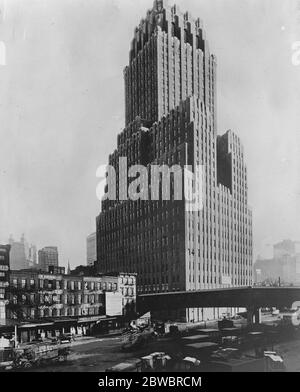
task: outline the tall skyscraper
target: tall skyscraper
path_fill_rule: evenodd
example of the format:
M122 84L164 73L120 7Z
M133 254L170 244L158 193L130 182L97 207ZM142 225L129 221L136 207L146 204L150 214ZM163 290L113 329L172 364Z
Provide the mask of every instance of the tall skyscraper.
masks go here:
M97 260L96 237L96 232L89 235L86 240L86 247L87 265L90 266L94 266L95 261Z
M35 245L31 244L32 245L28 246L28 255L27 253L28 267L31 268L37 268L37 250Z
M273 255L274 259L280 258L286 255L293 256L295 255L296 251L296 242L291 240L284 240L280 242L273 245Z
M12 270L18 270L28 268L28 263L26 255L26 243L24 235L23 234L20 240L21 241L15 241L11 235L9 239L9 244L11 245L10 258L10 266Z
M128 167L136 164L145 165L150 172L151 165L188 166L195 179L197 174L196 167L201 166L203 171L201 191L203 206L197 211L189 211L186 200L126 200L117 185L116 200L102 200L102 212L97 218L97 267L100 272L116 271L137 272L137 287L139 293L185 290L195 290L248 285L252 283L252 215L248 205L247 171L244 160L244 151L239 138L230 130L221 136L217 136L216 105L216 57L210 53L201 22L180 11L176 6L169 7L162 1L155 1L153 7L135 30L129 57L129 65L124 69L126 127L118 136L117 148L109 157L109 165L115 168L117 184L127 176L126 168L119 164L119 159L126 156ZM203 320L203 311L199 309L183 310L185 320ZM185 186L195 190L195 180L189 181L184 178ZM108 179L107 189L112 185Z
M273 245L273 258L267 259L262 259L258 258L254 264L255 280L256 283L266 285L266 284L275 285L281 284L282 285L299 285L300 281L300 262L299 241L284 240Z
M24 269L29 268L37 268L37 257L36 246L32 244L30 246L26 240L24 234L22 234L20 241L15 241L11 235L9 239L9 244L11 245L10 260L11 269L16 270Z
M38 251L38 268L42 270L43 271L48 272L49 268L49 266L53 266L58 267L58 251L57 247L48 246Z

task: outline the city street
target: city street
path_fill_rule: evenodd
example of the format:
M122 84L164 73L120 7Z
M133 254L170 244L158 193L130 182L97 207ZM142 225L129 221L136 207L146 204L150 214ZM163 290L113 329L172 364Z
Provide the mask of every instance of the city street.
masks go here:
M121 341L120 337L111 337L113 338L94 339L80 343L76 342L72 346L72 352L68 359L65 363L34 369L34 368L29 371L40 372L46 371L49 372L102 372L106 369L124 361L134 358L139 358L152 352L159 351L164 351L170 354L180 350L175 341L170 339L164 339L150 344L139 350L131 352L121 352ZM278 344L274 346L274 350L283 356L287 371L300 372L300 340L295 340Z
M39 372L43 371L60 372L78 372L82 371L87 372L102 372L106 369L131 358L138 358L155 351L161 351L170 349L170 341L168 340L151 343L142 349L131 352L122 352L121 347L121 337L111 337L113 338L93 339L89 342L85 341L81 345L79 341L72 344L72 351L67 361L68 362L36 369L31 369L29 370Z
M288 372L300 372L300 340L296 340L296 341L285 342L274 346L274 350L275 350L280 354L281 354L284 359L285 364Z

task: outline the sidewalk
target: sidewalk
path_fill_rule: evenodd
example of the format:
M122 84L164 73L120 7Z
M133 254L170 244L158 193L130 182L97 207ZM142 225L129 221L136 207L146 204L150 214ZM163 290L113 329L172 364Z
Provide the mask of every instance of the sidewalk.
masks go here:
M118 332L113 332L101 335L93 336L75 336L75 340L70 342L71 347L90 343L97 342L107 339L115 339L120 336L121 336L121 332L117 331ZM29 344L27 343L21 343L20 345L19 343L19 348L23 348L27 346Z
M93 336L81 336L75 337L75 341L73 341L71 342L71 346L75 346L83 344L93 343L94 342L98 342L107 339L115 339L121 336L121 332L112 332L110 333L101 335Z

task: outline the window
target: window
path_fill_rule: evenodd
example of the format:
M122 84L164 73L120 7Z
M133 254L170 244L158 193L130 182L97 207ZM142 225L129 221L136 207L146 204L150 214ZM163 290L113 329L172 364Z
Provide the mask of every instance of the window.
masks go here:
M26 279L22 279L21 282L21 288L25 288L26 286Z

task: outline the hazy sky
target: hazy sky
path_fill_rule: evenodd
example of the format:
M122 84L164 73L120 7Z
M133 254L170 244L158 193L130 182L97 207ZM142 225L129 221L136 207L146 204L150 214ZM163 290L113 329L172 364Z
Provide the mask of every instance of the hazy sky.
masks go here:
M86 263L85 248L86 236L95 230L95 217L100 209L95 190L98 181L95 175L98 165L107 163L108 154L116 148L116 137L124 125L123 67L128 63L128 52L134 28L152 5L152 0L9 0L0 2L0 39L6 45L6 65L0 66L0 243L6 243L10 232L18 239L23 232L28 240L38 246L58 245L61 264L66 265L68 257L72 266ZM300 67L292 64L292 43L300 40L300 2L292 0L178 0L176 5L202 19L211 50L218 58L218 132L222 133L231 128L240 136L245 148L249 176L249 201L253 209L255 254L267 255L268 245L285 238L300 239L300 128Z

